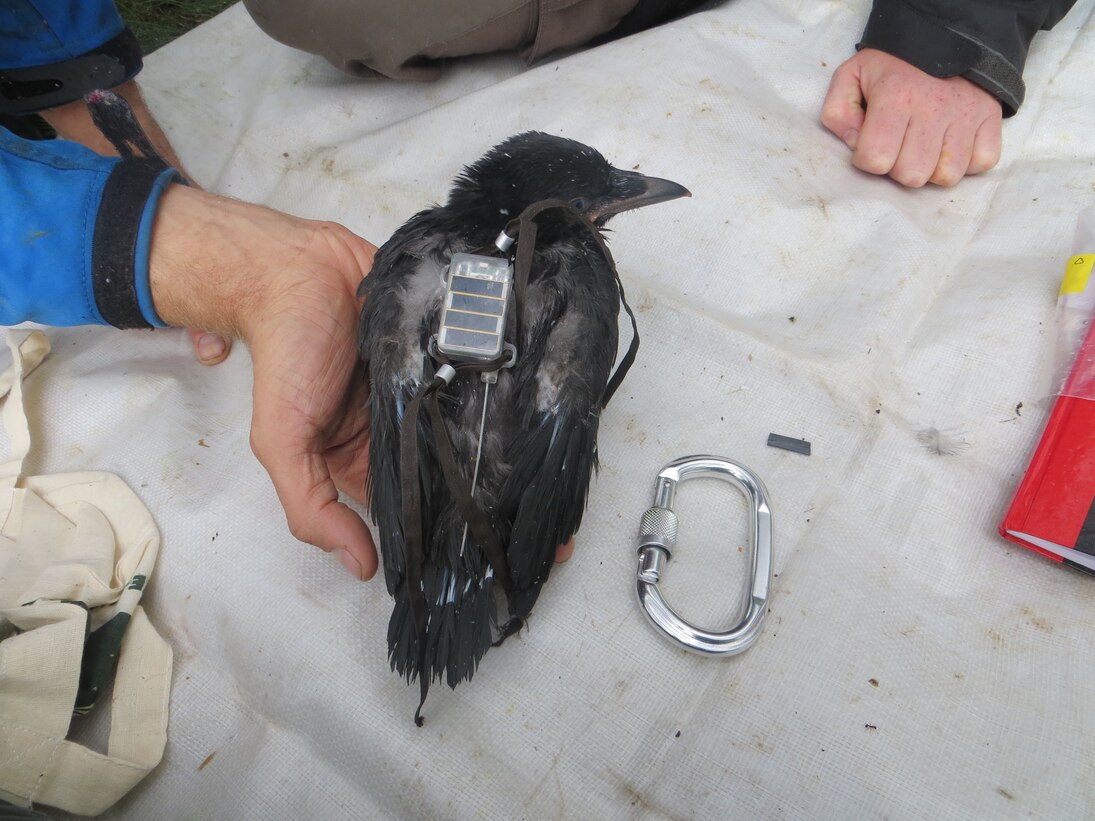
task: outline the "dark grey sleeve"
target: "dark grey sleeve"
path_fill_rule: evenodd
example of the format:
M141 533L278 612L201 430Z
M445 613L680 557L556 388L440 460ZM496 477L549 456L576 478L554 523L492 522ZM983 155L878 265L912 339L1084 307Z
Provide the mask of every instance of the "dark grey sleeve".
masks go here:
M1014 115L1026 94L1022 74L1031 40L1039 30L1048 30L1061 20L1076 0L875 0L864 34L857 48L874 48L896 56L936 77L962 76L986 90L1001 102L1005 116Z

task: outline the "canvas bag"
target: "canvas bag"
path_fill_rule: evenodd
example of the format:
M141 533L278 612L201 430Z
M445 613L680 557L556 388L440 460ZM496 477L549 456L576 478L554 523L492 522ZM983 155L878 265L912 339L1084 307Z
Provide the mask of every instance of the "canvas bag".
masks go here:
M11 456L0 468L0 799L25 807L40 803L84 815L100 814L124 795L160 762L165 745L172 660L171 648L154 629L138 603L159 550L160 535L151 515L131 489L113 473L91 472L23 477L23 463L31 443L23 401L22 379L50 352L46 336L34 330L28 334L8 333L14 364L0 379L0 398L10 393L2 414L11 443ZM66 739L73 714L89 711L114 680L107 755Z

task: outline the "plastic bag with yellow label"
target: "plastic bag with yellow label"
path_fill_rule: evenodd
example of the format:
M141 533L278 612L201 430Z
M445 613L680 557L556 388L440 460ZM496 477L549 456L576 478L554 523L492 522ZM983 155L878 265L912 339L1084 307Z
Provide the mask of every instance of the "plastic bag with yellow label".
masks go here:
M1067 261L1058 299L1055 325L1057 330L1054 366L1054 392L1074 396L1078 381L1069 377L1070 373L1075 373L1077 364L1082 372L1091 372L1095 367L1095 362L1089 363L1091 367L1075 362L1095 314L1095 278L1092 274L1095 263L1095 206L1080 213L1073 243L1072 255ZM1083 346L1083 350L1089 350L1091 346Z

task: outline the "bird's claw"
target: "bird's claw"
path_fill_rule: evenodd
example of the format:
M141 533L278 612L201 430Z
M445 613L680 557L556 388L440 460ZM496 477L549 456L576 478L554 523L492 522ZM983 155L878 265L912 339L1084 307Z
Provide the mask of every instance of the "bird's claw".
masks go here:
M520 631L525 626L525 619L514 616L501 626L499 638L492 643L492 647L499 647L506 639Z

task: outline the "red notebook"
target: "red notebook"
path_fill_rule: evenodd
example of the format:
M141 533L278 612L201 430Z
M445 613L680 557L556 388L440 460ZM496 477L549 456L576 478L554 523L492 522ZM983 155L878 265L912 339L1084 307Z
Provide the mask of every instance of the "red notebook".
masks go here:
M1095 408L1095 322L1094 318L1090 323L1065 385L1055 403L1038 446L1014 499L1000 527L1000 533L1007 539L1095 575Z

